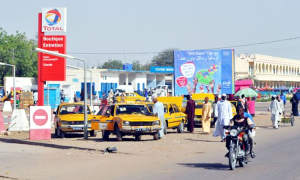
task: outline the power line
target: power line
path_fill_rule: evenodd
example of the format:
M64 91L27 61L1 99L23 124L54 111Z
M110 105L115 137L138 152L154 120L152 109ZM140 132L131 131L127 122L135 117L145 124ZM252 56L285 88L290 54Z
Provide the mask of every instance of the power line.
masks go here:
M223 49L237 47L242 47L249 46L260 45L264 44L275 43L280 42L293 40L300 39L300 37L293 37L291 38L276 40L262 42L247 44L238 45L228 46L221 47L207 48L204 49ZM120 55L128 54L128 55L147 54L156 54L161 52L138 52L128 53L122 52L104 53L93 52L91 53L78 53L68 52L68 54L82 54L99 55L109 55L113 54Z

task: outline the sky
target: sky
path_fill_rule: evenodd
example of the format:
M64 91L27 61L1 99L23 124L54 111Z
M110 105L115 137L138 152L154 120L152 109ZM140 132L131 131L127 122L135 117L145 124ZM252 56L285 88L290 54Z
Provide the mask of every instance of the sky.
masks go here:
M87 60L89 68L103 63L109 59L118 59L125 63L130 63L134 60L138 60L143 64L151 61L153 57L163 50L171 48L177 48L181 50L196 50L253 44L291 38L300 37L300 0L294 0L178 0L63 0L42 1L38 0L1 0L0 25L8 34L14 34L18 31L25 34L29 38L34 38L38 30L38 13L42 12L42 8L49 7L67 7L67 13L67 53ZM300 60L300 38L291 40L274 43L260 44L251 46L233 47L236 54L247 53L254 53ZM67 59L68 64L83 66L78 62Z

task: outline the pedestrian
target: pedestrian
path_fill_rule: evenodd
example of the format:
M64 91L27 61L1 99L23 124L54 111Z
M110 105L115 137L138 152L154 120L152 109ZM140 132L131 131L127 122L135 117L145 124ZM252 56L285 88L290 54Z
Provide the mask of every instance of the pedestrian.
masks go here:
M148 91L145 87L144 91L144 95L147 101L148 97Z
M193 133L194 129L194 124L195 108L195 101L191 99L191 96L189 95L187 95L187 102L186 107L185 114L187 114L187 120L188 118L187 126L187 130L192 133Z
M84 101L84 89L81 89L80 98L81 101Z
M20 97L20 93L18 91L16 94L16 107L19 108Z
M286 96L284 95L282 91L281 92L280 98L283 102L284 106L285 106L287 99L286 101Z
M218 117L217 110L218 96L215 96L215 100L212 105L213 113L213 119L212 126L214 127Z
M215 128L213 135L214 137L221 136L221 142L225 142L226 141L226 137L225 132L227 131L222 127L227 126L231 125L230 124L230 121L233 117L232 111L231 104L230 102L226 100L226 94L222 94L221 99L217 104L217 108L216 109L218 116L217 122Z
M205 97L205 103L203 104L202 111L202 128L205 134L210 134L211 117L212 113L211 103L208 102L209 98L207 97Z
M280 114L281 116L280 109L280 105L278 101L276 100L276 96L274 95L273 94L272 99L270 106L268 110L269 112L271 109L271 119L273 127L273 129L278 129L278 123Z
M164 121L165 123L164 114L164 107L162 103L160 101L159 103L157 97L153 97L154 106L153 109L153 114L159 118L161 122L161 129L159 131L159 139L163 137L164 135Z
M76 92L74 92L74 102L78 102Z
M109 93L108 91L108 103L113 103L113 98L114 94L112 88Z
M121 95L121 103L125 103L125 95L124 90Z
M241 103L245 112L248 112L247 101L244 94L241 95L242 100L241 98Z
M282 118L282 117L284 114L284 104L282 99L281 101L280 95L276 95L278 96L276 97L278 102L279 102L280 107L280 111L278 111L282 114L279 116L278 124L281 122Z
M299 99L298 99L296 94L294 92L292 99L291 97L290 101L292 104L292 110L293 116L298 116L298 107Z

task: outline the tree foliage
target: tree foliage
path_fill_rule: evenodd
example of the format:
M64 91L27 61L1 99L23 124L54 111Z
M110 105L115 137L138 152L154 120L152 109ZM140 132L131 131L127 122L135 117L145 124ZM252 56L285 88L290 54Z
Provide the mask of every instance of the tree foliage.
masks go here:
M164 50L159 53L157 54L159 55L154 56L151 62L152 62L153 66L173 66L174 64L173 60L174 58L174 51L179 49L173 48L168 49Z
M123 69L123 65L121 60L113 60L111 59L105 62L99 67L97 68L102 69L118 69L122 70Z
M26 38L25 33L16 32L16 35L8 35L6 31L0 28L0 62L6 63L8 64L12 64L16 66L16 77L37 77L37 54L34 50L37 46L36 40ZM0 84L3 84L3 78L6 76L13 76L12 71L12 67L0 65Z

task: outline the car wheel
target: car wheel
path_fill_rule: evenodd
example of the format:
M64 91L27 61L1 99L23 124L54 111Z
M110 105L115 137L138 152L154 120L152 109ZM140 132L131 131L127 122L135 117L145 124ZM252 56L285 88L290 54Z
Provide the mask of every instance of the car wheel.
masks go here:
M167 130L168 126L167 127L167 122L165 120L164 125L164 134L166 135L167 134Z
M184 131L184 124L182 120L180 124L177 128L177 132L179 133L183 133Z
M135 135L135 140L140 141L141 139L141 135Z
M55 133L58 138L64 138L66 133L63 131L62 132L59 126L57 126L56 130L55 128Z
M158 140L159 138L159 133L158 132L154 134L153 137L154 140Z
M114 129L115 127L115 132L117 137L117 141L122 141L122 135L117 124L117 123L113 126L115 126Z
M90 130L90 136L92 137L96 137L97 135L97 131L96 130L92 130L91 132Z
M109 131L102 130L102 139L106 141L109 141L109 137L110 133Z

